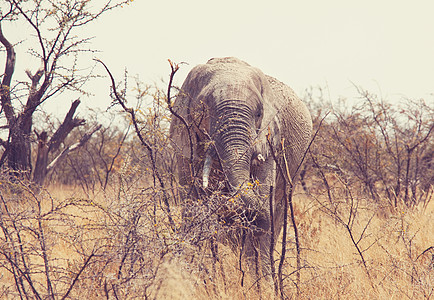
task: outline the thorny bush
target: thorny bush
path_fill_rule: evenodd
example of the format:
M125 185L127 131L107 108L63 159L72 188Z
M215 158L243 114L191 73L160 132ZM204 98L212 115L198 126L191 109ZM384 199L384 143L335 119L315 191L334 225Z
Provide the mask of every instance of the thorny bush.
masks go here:
M326 112L331 112L323 123L318 136L309 153L307 162L302 173L302 178L308 178L310 182L310 191L317 189L323 189L328 190L330 186L325 175L334 175L351 185L357 186L363 191L365 195L384 206L397 207L403 205L407 207L412 207L422 202L426 205L433 195L434 173L434 106L422 99L416 100L405 99L401 105L393 105L373 94L358 87L359 98L356 104L346 107L344 100L333 104L325 101L322 89L311 89L306 94L305 101L311 106L311 110L314 120L314 126L318 127L319 122Z

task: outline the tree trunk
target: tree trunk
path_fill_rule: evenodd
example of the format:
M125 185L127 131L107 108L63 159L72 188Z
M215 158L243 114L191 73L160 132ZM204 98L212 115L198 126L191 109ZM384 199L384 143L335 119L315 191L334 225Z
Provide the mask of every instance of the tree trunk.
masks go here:
M48 138L47 132L43 131L40 135L36 133L38 137L38 141L37 156L33 177L33 182L38 186L42 186L45 178L47 174L48 156L49 150L47 142L47 138Z
M30 138L30 132L27 131L27 128L23 128L19 122L20 118L18 118L17 122L11 126L10 133L10 139L8 145L7 164L12 174L16 177L29 179L31 172L31 164L30 159L31 155Z

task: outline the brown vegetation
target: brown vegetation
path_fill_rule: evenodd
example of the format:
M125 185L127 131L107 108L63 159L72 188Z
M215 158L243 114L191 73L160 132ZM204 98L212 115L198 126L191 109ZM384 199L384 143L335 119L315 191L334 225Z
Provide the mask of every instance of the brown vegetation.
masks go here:
M10 181L5 173L0 182L1 217L0 274L0 298L39 298L62 299L68 298L113 299L255 299L272 297L307 299L365 298L380 299L401 298L430 299L434 292L434 238L434 204L432 200L432 107L421 102L411 102L396 116L398 108L377 100L374 95L361 91L361 96L366 106L356 106L347 112L340 107L329 108L320 96L310 94L306 101L310 103L319 131L310 149L302 175L305 189L296 186L292 198L294 224L288 221L285 254L281 252L281 238L273 254L276 264L275 273L282 260L279 293L265 280L255 278L237 249L226 246L225 240L240 224L236 222L229 224L221 217L221 208L236 210L235 199L227 197L218 191L208 197L185 203L176 194L176 178L172 177L173 152L168 145L166 95L159 90L141 87L135 90L143 99L154 99L150 109L135 108L136 128L149 148L142 145L124 129L109 128L99 131L88 145L70 154L53 175L52 180L59 183L36 193L23 181ZM188 231L182 230L181 212L186 206L191 213ZM327 110L332 111L318 127ZM127 110L127 118L131 119L131 111ZM299 232L295 236L294 223Z

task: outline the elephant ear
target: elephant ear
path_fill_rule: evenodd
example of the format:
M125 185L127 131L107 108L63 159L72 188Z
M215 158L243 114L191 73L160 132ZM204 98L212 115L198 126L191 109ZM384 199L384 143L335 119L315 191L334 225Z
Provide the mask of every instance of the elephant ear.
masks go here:
M281 135L280 131L280 127L278 119L278 110L273 104L273 99L275 96L267 78L265 74L262 73L262 71L258 70L259 78L260 78L259 83L260 85L259 90L261 95L262 105L262 119L258 132L257 140L255 142L255 150L256 154L261 154L265 159L271 155L270 147L267 140L267 136L270 134L271 143L274 149L276 149L279 147Z
M194 123L194 119L198 118L203 119L199 114L206 112L203 107L203 103L196 103L195 99L197 99L207 82L207 79L204 75L206 69L206 65L198 65L191 70L187 76L173 104L173 109L176 114L180 116L190 125ZM172 120L170 126L170 135L174 143L175 148L177 149L182 156L189 158L190 156L190 146L189 142L190 138L185 125L179 118L172 116ZM193 144L197 144L197 135L195 131L196 127L192 126L191 138Z

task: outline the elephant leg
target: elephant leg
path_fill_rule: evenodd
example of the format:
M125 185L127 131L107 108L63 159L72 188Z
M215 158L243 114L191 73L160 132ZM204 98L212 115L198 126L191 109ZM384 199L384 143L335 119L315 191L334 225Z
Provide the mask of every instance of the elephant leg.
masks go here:
M271 271L270 248L270 234L266 233L256 234L250 231L248 234L247 232L243 249L246 257L248 269L250 274L255 274L256 279L257 281L258 287L264 287L268 289L273 289L273 284Z
M183 157L178 158L177 172L178 176L179 184L179 195L181 199L181 202L191 199L198 198L198 192L195 179L201 167L199 163L195 163L190 161L191 160L187 158Z
M251 273L257 275L257 279L260 279L261 284L272 286L271 265L271 260L270 251L274 251L274 245L271 244L271 234L272 234L270 218L270 200L274 208L274 189L270 188L275 186L276 165L272 157L270 157L258 166L253 166L251 172L252 180L260 182L256 191L259 197L259 201L255 203L256 217L252 219L249 227L244 234L243 252L246 258Z
M262 207L261 211L264 211L266 215L264 217L267 221L267 227L261 227L262 231L257 235L260 258L262 266L262 275L269 277L271 274L271 251L274 251L275 243L272 246L271 235L276 232L275 216L270 213L270 208L273 207L273 213L276 213L276 201L275 197L276 183L276 164L273 157L269 156L261 166L260 171L257 176L260 183L260 193L262 200ZM273 222L271 222L271 217L273 217Z
M195 212L191 210L190 204L192 200L197 198L196 187L194 186L193 167L192 162L188 159L182 156L178 158L177 172L178 178L177 192L181 209L181 216L182 220L181 231L187 233L190 231L192 223L191 222L193 219Z
M278 240L283 227L284 219L283 221L284 215L284 207L286 199L285 198L284 186L284 182L278 178L275 192L274 211L274 239L276 244Z
M177 200L178 204L181 204L187 197L188 194L189 180L190 182L188 173L185 172L186 168L188 171L188 165L187 160L181 157L178 157L177 160L176 171L178 182L177 187L176 185L177 195L179 200Z
M259 279L263 275L263 258L261 254L261 248L260 237L255 233L251 230L247 229L248 230L244 233L243 246L243 251L246 258L249 273L256 274Z

